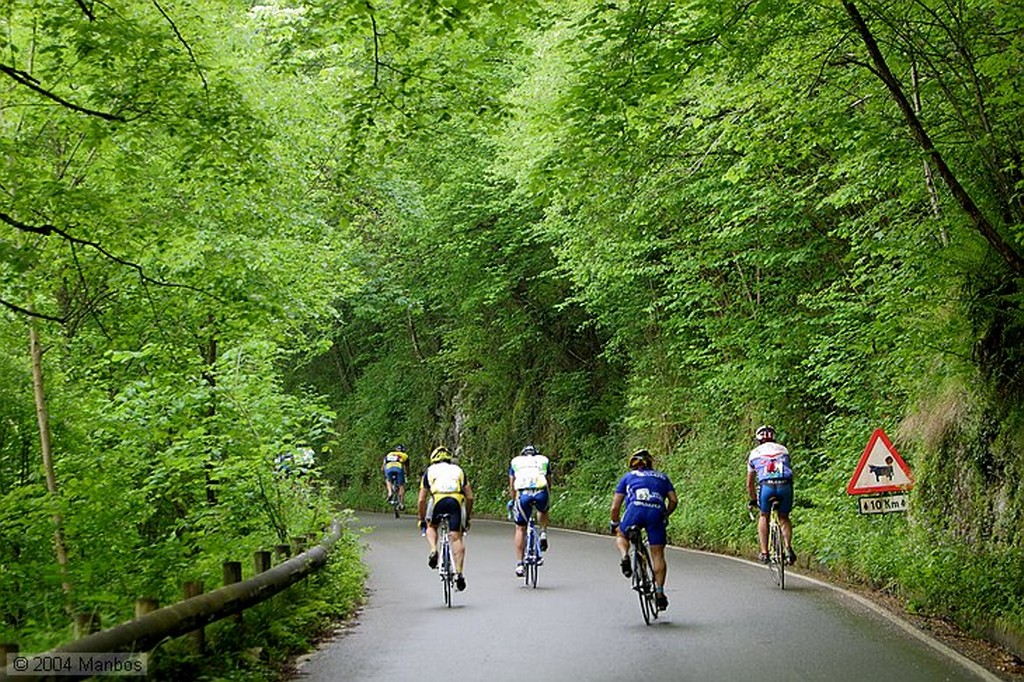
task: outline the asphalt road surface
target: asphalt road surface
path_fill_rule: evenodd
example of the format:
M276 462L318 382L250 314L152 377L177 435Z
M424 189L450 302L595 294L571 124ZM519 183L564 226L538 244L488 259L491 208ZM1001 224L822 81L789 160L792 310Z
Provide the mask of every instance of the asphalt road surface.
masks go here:
M438 574L427 567L427 541L420 537L414 517L361 514L356 524L367 528L368 602L351 627L301 662L295 680L307 682L360 680L398 682L405 681L527 682L599 680L783 682L798 680L840 682L998 680L992 674L863 601L813 580L788 572L785 592L771 584L765 567L751 562L673 548L667 550L669 608L648 626L643 623L637 600L618 568L618 554L611 537L550 529L549 546L536 588L527 588L515 574L511 523L476 519L467 537L466 592L454 593L452 608L445 607Z

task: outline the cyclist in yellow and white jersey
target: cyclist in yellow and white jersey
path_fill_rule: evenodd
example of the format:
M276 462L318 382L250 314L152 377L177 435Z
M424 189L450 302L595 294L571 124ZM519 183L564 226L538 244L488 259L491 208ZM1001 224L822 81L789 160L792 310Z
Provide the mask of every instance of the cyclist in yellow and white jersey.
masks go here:
M474 496L471 487L462 468L452 462L452 455L445 446L437 446L430 455L430 463L421 480L418 501L419 526L425 530L430 550L427 563L432 569L437 567L438 559L437 543L438 539L437 527L442 514L449 515L450 538L456 573L456 588L461 592L467 585L463 573L466 550L462 535L469 528Z
M393 450L386 454L383 461L382 470L384 475L387 494L386 498L390 500L396 486L398 491L399 510L404 511L405 484L409 474L409 458L404 445L396 445Z

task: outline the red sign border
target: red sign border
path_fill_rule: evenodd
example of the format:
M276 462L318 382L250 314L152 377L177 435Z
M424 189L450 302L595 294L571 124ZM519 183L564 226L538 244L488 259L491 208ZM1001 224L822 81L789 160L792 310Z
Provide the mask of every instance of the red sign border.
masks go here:
M899 454L883 430L879 427L872 434L856 468L846 488L847 493L851 495L867 494L885 492L904 492L910 490L914 484L914 479L909 467ZM860 476L876 443L880 438L885 447L894 458L894 460L910 480L910 484L896 485L896 484L865 488L855 488L856 483Z

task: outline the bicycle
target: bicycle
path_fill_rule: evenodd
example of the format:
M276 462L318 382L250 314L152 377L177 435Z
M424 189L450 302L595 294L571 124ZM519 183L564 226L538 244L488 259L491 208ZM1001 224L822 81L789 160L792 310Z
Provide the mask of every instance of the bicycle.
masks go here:
M637 592L641 611L645 624L650 624L651 619L657 619L659 611L656 601L656 594L653 576L653 565L651 561L649 545L646 534L642 528L635 526L627 531L626 536L629 541L629 551L632 568L632 578L631 589Z
M534 518L530 518L527 526L526 535L526 542L523 560L523 572L525 585L536 588L538 573L538 567L543 564L543 555L540 546L540 538Z
M453 564L452 553L449 534L449 514L442 514L438 526L438 536L439 540L438 555L438 570L442 585L444 603L450 608L452 603L452 591L456 578L455 568Z
M392 508L395 518L400 518L400 513L401 501L397 487L393 487L391 493L387 499L387 502Z
M767 567L771 578L775 585L784 590L785 586L785 571L788 558L785 548L784 538L779 519L779 499L773 496L768 498L771 506L769 517L768 550L769 548ZM748 509L752 520L757 518L752 509Z

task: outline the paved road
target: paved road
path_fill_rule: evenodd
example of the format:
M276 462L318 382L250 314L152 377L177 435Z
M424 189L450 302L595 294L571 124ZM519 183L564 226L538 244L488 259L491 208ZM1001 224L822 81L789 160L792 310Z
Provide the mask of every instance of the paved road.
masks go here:
M427 549L413 519L363 514L358 523L368 527L366 560L370 568L369 601L351 628L301 663L296 680L312 682L344 680L441 682L451 680L501 682L664 680L787 682L798 680L840 682L997 680L993 675L857 600L812 580L789 574L784 593L771 585L762 566L720 556L669 548L668 608L652 626L644 625L637 602L620 572L612 538L551 529L550 546L536 589L527 588L513 575L511 524L477 519L467 539L466 591L454 595L452 609L444 607L438 576L426 566Z

